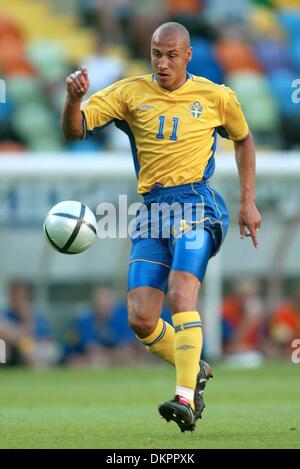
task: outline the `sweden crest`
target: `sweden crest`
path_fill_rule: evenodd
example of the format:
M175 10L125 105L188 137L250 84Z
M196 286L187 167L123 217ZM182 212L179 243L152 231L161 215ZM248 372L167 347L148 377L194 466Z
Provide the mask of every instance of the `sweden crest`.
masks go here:
M203 108L199 101L194 101L190 106L191 115L196 119L199 119L202 114L203 110Z

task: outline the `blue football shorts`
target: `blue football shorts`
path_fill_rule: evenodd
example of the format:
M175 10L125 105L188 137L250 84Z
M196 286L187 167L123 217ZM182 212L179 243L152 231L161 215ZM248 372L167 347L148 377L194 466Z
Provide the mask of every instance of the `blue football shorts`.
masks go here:
M128 291L138 287L149 286L167 292L168 277L170 270L177 270L187 272L193 275L202 282L204 278L209 259L217 253L223 242L229 226L229 216L227 207L221 195L209 185L208 181L204 181L177 186L165 187L157 185L149 192L145 194L143 203L138 211L131 237L132 244L128 274Z

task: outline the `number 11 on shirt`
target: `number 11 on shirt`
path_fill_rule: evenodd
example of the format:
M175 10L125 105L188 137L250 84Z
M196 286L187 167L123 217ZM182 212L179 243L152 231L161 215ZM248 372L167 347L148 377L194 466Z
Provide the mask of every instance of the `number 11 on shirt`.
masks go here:
M159 129L157 135L156 133L156 138L159 139L163 139L165 138L164 134L165 116L163 115L158 117L159 121ZM172 118L173 126L172 133L170 137L169 136L169 140L173 141L177 141L177 131L178 127L179 119L178 117L174 117Z

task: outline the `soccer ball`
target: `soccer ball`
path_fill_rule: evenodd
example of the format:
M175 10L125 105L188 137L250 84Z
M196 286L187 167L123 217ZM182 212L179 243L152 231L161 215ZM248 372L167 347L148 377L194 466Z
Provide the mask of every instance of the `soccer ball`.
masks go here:
M94 241L97 235L97 223L94 213L85 205L77 201L64 201L55 205L48 213L45 219L43 227L46 238L53 248L64 254L76 254L85 251Z

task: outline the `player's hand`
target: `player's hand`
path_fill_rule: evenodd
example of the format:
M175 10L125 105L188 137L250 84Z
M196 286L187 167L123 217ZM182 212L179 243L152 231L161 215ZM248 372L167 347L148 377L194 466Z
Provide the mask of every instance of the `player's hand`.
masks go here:
M82 98L87 92L89 88L89 81L87 68L82 66L79 70L73 73L67 77L66 82L67 91L69 96L74 100L81 100Z
M239 217L240 235L241 239L248 237L252 238L253 245L257 248L258 246L257 232L258 232L261 226L261 216L254 202L242 202L240 206Z

